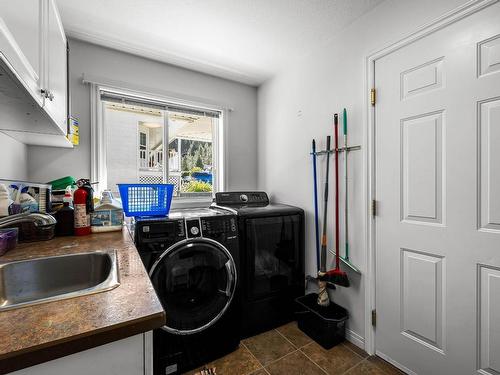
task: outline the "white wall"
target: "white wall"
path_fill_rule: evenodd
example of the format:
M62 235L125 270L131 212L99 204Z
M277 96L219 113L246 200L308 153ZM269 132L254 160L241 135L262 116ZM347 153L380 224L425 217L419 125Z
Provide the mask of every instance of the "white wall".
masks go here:
M28 150L27 146L5 134L0 132L0 179L9 179L28 180Z
M71 114L80 120L80 145L73 150L29 146L28 171L30 179L46 181L68 175L76 177L90 177L90 90L88 85L81 84L82 74L100 77L110 80L124 82L137 87L151 88L152 91L175 93L182 97L196 98L200 102L216 103L234 109L229 115L226 137L227 143L227 162L226 169L228 180L227 189L255 189L257 184L257 88L154 61L76 40L70 40L70 84L72 92L72 103Z
M364 165L366 146L363 142L366 125L363 121L364 101L368 93L364 91L365 69L365 56L405 36L420 26L431 21L446 12L465 2L465 0L424 0L420 1L402 0L387 0L375 9L361 17L327 43L318 48L306 57L296 62L259 88L258 99L259 116L258 121L258 165L259 187L271 194L274 200L300 206L306 210L306 272L313 275L316 271L315 257L312 186L312 170L310 152L312 138L316 138L321 148L325 148L325 136L332 133L332 115L346 107L348 111L350 145L362 144L363 150L349 153L349 174L350 244L353 262L365 271L365 223L368 207L363 206L364 190ZM348 309L350 313L349 328L364 338L364 279L350 273L352 288L340 288L331 294L335 301ZM329 247L333 249L333 198L329 207ZM320 175L324 174L324 163L319 163ZM329 181L333 184L333 173Z

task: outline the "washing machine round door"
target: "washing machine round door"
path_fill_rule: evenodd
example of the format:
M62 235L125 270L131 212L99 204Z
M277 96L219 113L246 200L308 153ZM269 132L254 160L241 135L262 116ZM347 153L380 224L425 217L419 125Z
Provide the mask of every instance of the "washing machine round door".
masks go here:
M166 250L153 265L149 274L159 298L166 312L166 324L163 329L173 334L184 335L192 334L205 330L217 322L229 307L235 293L237 280L236 266L230 253L223 245L213 240L205 238L197 238L178 242Z

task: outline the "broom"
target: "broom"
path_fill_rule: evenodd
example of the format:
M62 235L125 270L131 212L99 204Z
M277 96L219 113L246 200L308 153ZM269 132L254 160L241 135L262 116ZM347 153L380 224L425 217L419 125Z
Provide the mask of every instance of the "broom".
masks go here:
M346 287L349 287L349 280L346 272L342 271L340 268L340 253L339 236L340 232L339 223L339 167L338 158L339 154L338 149L338 114L334 114L335 150L335 191L336 195L335 200L335 263L335 269L327 272L326 277L327 280L335 284Z
M345 196L344 215L345 221L345 251L344 258L342 259L344 264L351 268L354 272L361 273L359 269L354 265L350 261L349 253L348 228L348 182L347 157L348 153L347 130L347 112L345 108L343 110L343 124L344 146L344 184Z
M318 297L317 301L318 305L326 307L329 306L330 302L327 290L327 282L328 281L324 280L326 273L327 242L327 210L328 206L329 174L329 168L330 154L329 154L331 142L331 137L327 135L327 145L326 143L327 155L325 184L324 201L324 206L323 227L321 241L321 246L320 269L318 272Z

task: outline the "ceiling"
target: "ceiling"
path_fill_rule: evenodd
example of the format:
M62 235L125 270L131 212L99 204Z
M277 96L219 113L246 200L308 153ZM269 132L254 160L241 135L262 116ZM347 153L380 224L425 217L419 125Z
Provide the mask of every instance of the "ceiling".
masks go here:
M66 33L71 37L210 74L253 85L259 85L275 74L295 58L305 55L316 46L325 42L356 19L382 2L384 0L140 0L57 0Z

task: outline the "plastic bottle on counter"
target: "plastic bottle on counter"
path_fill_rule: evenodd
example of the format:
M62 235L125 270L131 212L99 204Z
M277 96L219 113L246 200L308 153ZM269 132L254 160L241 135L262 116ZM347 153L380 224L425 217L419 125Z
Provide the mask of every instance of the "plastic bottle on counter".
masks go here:
M0 184L0 217L7 216L9 215L9 208L13 201L10 197L8 189L4 184Z
M73 200L72 196L71 185L66 188L65 194L63 200L63 207L56 212L55 216L57 223L55 228L55 232L56 236L69 236L74 235L74 210L72 206L72 202Z
M21 193L19 197L19 204L20 202L22 212L29 212L33 213L39 211L39 205L37 201L29 192L27 187L25 187L21 189Z
M105 190L102 194L102 198L99 205L96 206L91 216L91 231L94 233L101 232L118 231L122 230L123 224L123 210L122 205L113 198L111 191Z

